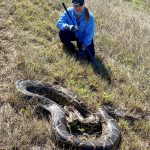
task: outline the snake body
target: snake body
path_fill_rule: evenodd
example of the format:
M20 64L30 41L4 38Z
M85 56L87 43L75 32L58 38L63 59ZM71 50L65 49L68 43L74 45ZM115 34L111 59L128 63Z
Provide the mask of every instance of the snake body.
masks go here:
M63 107L60 105L64 104L69 106L70 105L74 106L75 108L85 116L91 115L89 112L82 103L78 101L74 95L66 89L58 85L45 84L39 81L23 80L19 80L17 81L16 82L16 88L21 92L27 96L30 97L35 98L37 99L39 104L45 109L51 113L52 119L52 125L55 132L56 137L60 140L71 144L75 147L76 147L87 150L95 150L93 149L100 150L104 150L116 149L116 148L120 141L121 137L121 132L116 122L113 118L109 116L104 108L100 107L98 111L95 116L96 116L100 118L100 122L102 125L102 133L101 137L95 140L85 141L80 140L76 137L69 133L67 129L67 121L65 115L65 111Z

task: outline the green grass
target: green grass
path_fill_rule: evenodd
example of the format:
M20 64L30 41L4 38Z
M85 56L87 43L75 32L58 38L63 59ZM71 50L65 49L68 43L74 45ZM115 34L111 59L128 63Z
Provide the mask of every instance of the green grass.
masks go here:
M147 0L133 0L133 4L135 5L137 9L145 11L149 13L150 13L150 2Z
M96 109L103 103L109 103L118 108L127 108L129 112L135 111L135 113L141 112L145 113L149 111L150 75L150 43L149 39L150 35L150 19L148 6L150 2L137 0L131 1L118 0L106 1L92 0L86 3L95 15L95 37L94 39L96 51L96 55L95 59L101 67L96 70L93 65L84 62L80 63L76 61L74 57L65 52L58 36L58 30L56 27L56 23L63 9L59 0L52 1L42 0L34 0L30 1L26 0L10 0L9 3L5 0L0 3L0 64L1 70L0 101L5 103L0 108L0 118L2 118L0 126L0 149L11 149L14 147L21 149L32 149L38 147L49 149L55 147L52 138L51 125L44 119L39 119L35 113L36 105L26 101L16 90L14 84L17 79L25 79L38 80L52 84L56 82L60 85L70 90L86 103ZM149 131L150 126L148 121L141 120L132 124L121 118L118 122L122 131L122 140L120 146L121 150L137 149L135 150L147 149L150 140ZM70 1L66 1L66 5L69 6ZM111 84L107 81L111 79Z

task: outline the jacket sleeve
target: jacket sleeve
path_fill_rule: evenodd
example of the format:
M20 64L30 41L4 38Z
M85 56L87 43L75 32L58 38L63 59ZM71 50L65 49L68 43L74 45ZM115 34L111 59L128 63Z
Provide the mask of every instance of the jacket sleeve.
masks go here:
M65 11L60 17L58 20L58 21L56 25L57 28L61 30L64 30L67 24L67 13Z
M87 27L86 25L85 31L84 42L86 46L90 45L94 35L94 29L95 31L94 22L94 18L92 15L88 23L87 22Z

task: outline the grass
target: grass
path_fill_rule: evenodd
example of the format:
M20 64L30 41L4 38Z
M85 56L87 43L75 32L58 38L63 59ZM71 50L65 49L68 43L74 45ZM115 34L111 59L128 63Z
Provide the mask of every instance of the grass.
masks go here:
M25 100L16 90L14 84L17 79L25 79L38 80L52 84L56 82L74 93L85 102L96 109L103 103L109 103L118 108L127 108L129 112L140 113L145 113L149 111L150 87L150 51L150 28L149 1L134 0L132 1L119 0L106 1L92 0L86 3L95 16L95 37L94 39L96 51L96 60L100 66L100 69L95 69L93 65L84 62L82 63L77 62L74 57L65 52L59 39L58 34L58 30L56 27L56 23L61 12L64 11L59 0L52 1L42 0L43 1L35 0L30 1L26 0L10 0L9 2L2 0L0 4L0 70L1 74L0 81L1 82L0 89L0 149L34 149L38 148L45 149L54 149L55 145L52 136L51 125L43 117L39 119L35 111L37 106ZM150 138L150 126L148 121L144 120L137 121L132 124L122 118L118 122L122 131L122 140L120 146L120 150L135 150L148 149ZM69 0L65 3L69 7ZM111 79L111 84L108 83Z

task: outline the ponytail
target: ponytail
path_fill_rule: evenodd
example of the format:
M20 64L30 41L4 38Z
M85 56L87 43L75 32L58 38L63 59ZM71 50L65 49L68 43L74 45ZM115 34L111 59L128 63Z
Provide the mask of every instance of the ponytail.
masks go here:
M89 21L90 15L89 11L87 7L85 7L85 17L86 21Z

